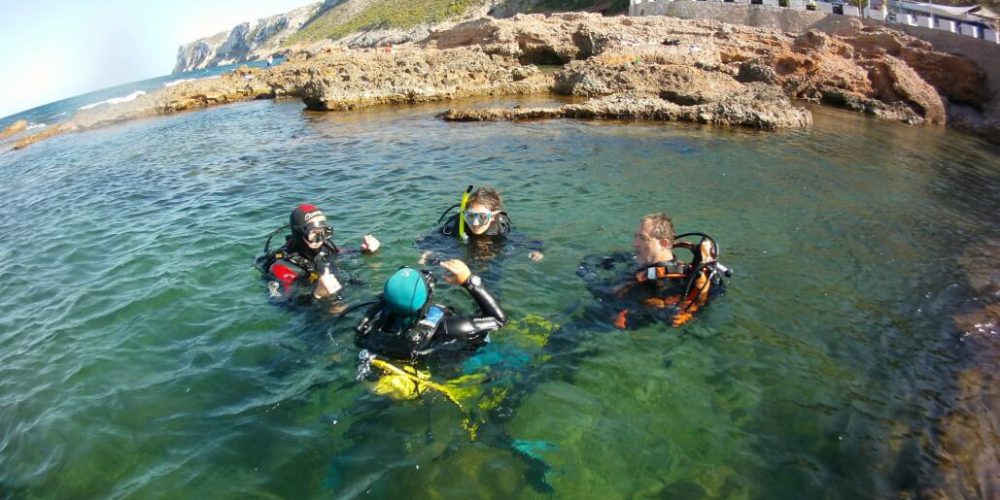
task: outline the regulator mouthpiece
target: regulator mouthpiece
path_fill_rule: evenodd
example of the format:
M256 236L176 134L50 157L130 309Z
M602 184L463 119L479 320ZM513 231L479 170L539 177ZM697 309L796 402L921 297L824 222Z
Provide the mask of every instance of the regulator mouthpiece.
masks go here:
M721 273L728 278L728 277L732 277L733 273L732 269L720 263L716 262L715 265L716 270Z

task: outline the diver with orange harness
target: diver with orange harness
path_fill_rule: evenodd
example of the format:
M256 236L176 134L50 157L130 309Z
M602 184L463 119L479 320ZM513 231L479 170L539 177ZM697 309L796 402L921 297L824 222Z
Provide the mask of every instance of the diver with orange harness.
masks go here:
M724 292L724 278L732 277L732 271L718 261L719 248L714 239L706 234L695 232L675 236L672 221L666 213L649 214L641 220L633 240L634 256L623 252L607 257L587 257L580 265L578 273L586 282L591 292L605 303L615 306L613 325L620 329L638 328L656 321L667 322L676 327L689 321L695 312L706 305L710 298ZM688 262L678 260L674 254L676 249L685 249L693 255ZM696 242L682 240L686 238L699 238Z
M338 248L332 241L333 229L322 210L311 204L300 204L291 212L288 225L283 226L270 233L266 240L263 254L255 259L255 266L266 278L271 298L277 300L291 300L322 299L329 296L335 296L342 288L343 277L337 277L339 271L334 264L334 257L351 251ZM370 254L376 252L381 244L373 235L364 235L359 252ZM270 248L272 238L286 228L291 228L291 234L286 236L284 245L275 251Z

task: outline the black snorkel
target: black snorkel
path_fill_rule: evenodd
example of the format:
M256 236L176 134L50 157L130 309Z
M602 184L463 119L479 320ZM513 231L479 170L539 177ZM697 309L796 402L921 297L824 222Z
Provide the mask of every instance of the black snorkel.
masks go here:
M329 250L333 253L336 254L340 253L339 249L329 238L325 238L322 243L323 243L323 247Z
M265 264L268 263L269 257L271 253L270 245L274 235L291 226L287 224L276 229L269 233L266 239L262 255L256 258L253 265L263 274L267 274L267 269L265 269Z
M265 256L270 254L270 245L272 240L274 236L283 230L290 227L290 225L286 224L274 230L267 235L265 243L263 253Z
M460 203L457 203L449 207L442 213L437 222L439 224L447 217L450 212L456 208L460 207Z

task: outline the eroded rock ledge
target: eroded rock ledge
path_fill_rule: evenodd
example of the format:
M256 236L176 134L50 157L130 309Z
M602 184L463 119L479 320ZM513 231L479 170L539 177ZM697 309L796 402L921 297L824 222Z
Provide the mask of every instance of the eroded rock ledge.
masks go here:
M186 82L150 93L126 103L83 110L69 120L33 135L20 135L15 149L55 135L102 126L115 122L252 99L299 97L309 109L336 111L383 104L437 101L462 97L550 92L592 99L584 103L539 110L452 110L442 116L453 120L518 119L549 117L656 119L765 128L800 127L810 124L809 111L793 106L791 99L806 99L913 124L946 124L951 108L961 109L962 121L1000 143L1000 119L989 114L1000 108L985 91L984 75L974 63L957 56L933 51L927 43L888 28L866 28L857 22L842 23L830 32L790 33L721 23L660 17L604 17L594 14L569 13L554 15L519 15L509 19L482 18L433 33L423 41L387 49L353 49L323 45L290 53L284 64L268 69L243 68L215 79ZM538 65L560 65L542 72Z
M928 43L887 28L866 28L854 19L834 27L836 35L815 30L799 34L706 21L690 21L660 17L606 18L577 14L546 17L518 16L511 21L477 20L431 36L425 43L440 47L478 46L489 52L518 58L521 62L567 62L555 75L553 90L560 94L588 97L619 96L611 108L606 101L567 106L554 110L477 110L472 113L456 109L442 115L446 119L520 119L543 116L578 116L649 117L772 128L801 126L810 123L793 110L788 98L806 99L911 124L946 124L948 102L984 110L990 98L985 94L984 75L975 64L963 58L933 51ZM650 112L649 95L658 97L657 112ZM646 96L641 100L623 97L637 93ZM755 103L742 98L754 94ZM759 86L750 92L749 83Z
M768 130L809 126L812 121L811 113L804 109L792 106L790 100L781 95L774 95L771 89L761 88L730 96L712 103L684 106L662 99L654 95L631 93L614 94L590 100L581 104L569 104L554 108L508 108L449 110L438 115L446 121L471 121L526 120L552 118L656 120L661 121L683 121L714 125L755 127Z

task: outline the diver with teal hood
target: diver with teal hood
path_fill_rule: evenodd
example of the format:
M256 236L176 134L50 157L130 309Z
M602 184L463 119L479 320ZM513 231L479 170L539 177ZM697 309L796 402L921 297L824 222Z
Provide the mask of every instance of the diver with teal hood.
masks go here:
M473 275L466 264L458 259L440 263L450 274L447 281L461 286L470 294L478 307L478 313L473 315L460 315L452 308L432 301L437 278L428 271L402 267L392 274L385 283L382 294L356 327L357 343L366 350L393 359L415 360L440 351L452 351L473 350L489 342L489 335L507 323L506 315L495 298L486 290L479 276Z
M453 402L465 416L462 424L470 439L511 451L525 462L526 476L539 491L551 493L546 477L552 469L535 454L540 443L514 440L502 428L481 428L487 413L504 411L498 407L515 374L492 371L472 373L467 370L469 362L499 344L491 342L491 333L509 325L507 316L499 303L485 288L480 277L473 274L463 261L449 260L440 264L448 272L443 279L465 289L478 307L475 313L462 313L434 299L438 281L430 271L400 267L385 282L382 293L356 326L356 343L360 347L357 380L369 383L372 393L400 400L415 399L429 392ZM410 430L395 428L391 430L367 420L364 425L351 426L345 433L345 443L367 443L378 441L386 450L384 455L356 454L353 449L335 454L327 482L338 485L343 478L377 470L386 470L386 480L391 481L386 464L384 456L394 453L409 453ZM433 457L438 446L426 446L417 453ZM429 440L435 439L429 419L426 432L419 434ZM404 439L385 439L387 431ZM431 404L421 404L427 411L431 412ZM430 374L429 365L433 366L434 376ZM445 450L454 449L451 444Z
M464 258L488 282L495 284L502 265L507 259L522 252L532 261L540 261L543 257L541 242L529 240L515 229L507 212L502 198L497 190L486 187L475 189L470 185L462 195L460 202L446 209L436 222L441 226L431 234L418 239L415 246L422 252L421 263L433 263L452 258Z

